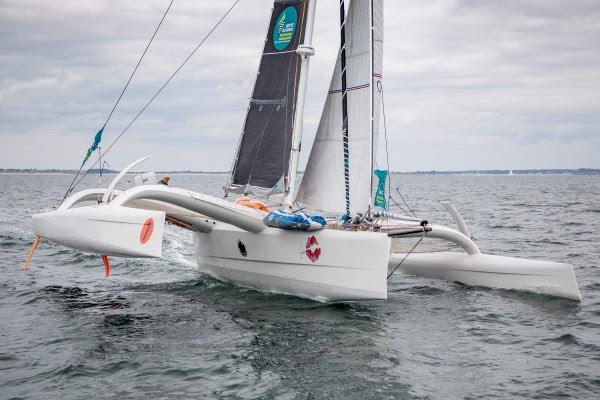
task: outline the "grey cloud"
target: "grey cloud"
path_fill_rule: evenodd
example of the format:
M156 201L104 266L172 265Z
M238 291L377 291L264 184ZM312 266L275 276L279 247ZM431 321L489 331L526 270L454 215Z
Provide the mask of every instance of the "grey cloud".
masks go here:
M430 169L561 167L600 167L600 68L600 4L596 1L387 1L385 7L385 45L384 66L385 96L392 168L403 170ZM115 0L42 2L31 0L0 0L0 167L76 167L111 106L169 1L124 2ZM244 0L108 157L115 168L146 153L153 156L151 167L158 169L228 169L236 145L256 69L271 4L271 0ZM177 0L105 134L105 142L113 139L224 11L230 2ZM311 66L302 160L306 160L324 99L338 44L337 2L322 0L318 4L315 38L316 55Z

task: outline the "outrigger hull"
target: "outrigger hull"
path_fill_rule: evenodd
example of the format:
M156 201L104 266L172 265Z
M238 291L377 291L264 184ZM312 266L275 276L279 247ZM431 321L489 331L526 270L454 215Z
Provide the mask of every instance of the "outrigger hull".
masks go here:
M120 207L91 206L76 208L60 209L34 215L32 219L33 228L36 234L64 246L86 252L109 256L145 258L159 258L162 254L162 245L165 217L165 213L161 211L148 210Z
M524 291L561 297L581 301L581 297L573 269L569 264L482 254L471 254L452 252L436 252L434 253L412 253L407 258L405 253L391 253L389 261L389 269L393 270L396 266L402 274L449 281L475 286Z

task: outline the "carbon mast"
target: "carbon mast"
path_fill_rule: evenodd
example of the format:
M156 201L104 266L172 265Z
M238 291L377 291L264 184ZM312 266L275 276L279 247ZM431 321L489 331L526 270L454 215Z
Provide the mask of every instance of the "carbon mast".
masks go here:
M298 86L298 93L292 135L292 146L290 152L290 158L288 180L284 202L285 208L291 208L295 200L296 182L299 158L303 125L303 118L310 57L315 54L314 48L312 46L312 41L314 21L315 16L316 0L308 0L307 18L304 37L304 43L298 46L296 52L301 58L300 76Z

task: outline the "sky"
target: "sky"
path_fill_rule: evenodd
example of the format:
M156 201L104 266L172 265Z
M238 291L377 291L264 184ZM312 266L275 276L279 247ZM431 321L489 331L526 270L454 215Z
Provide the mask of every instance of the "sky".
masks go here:
M385 1L384 60L383 74L391 169L401 171L434 170L558 168L600 168L600 2L596 0L493 1L453 0L425 1L389 0ZM123 0L0 0L0 168L77 168L98 129L102 125L170 0L127 1ZM232 13L105 158L114 170L148 154L147 169L224 171L230 169L257 68L273 0L241 0ZM104 134L103 142L111 142L234 1L176 0ZM338 0L320 0L317 4L314 45L317 54L311 60L301 163L306 161L320 115L339 44Z

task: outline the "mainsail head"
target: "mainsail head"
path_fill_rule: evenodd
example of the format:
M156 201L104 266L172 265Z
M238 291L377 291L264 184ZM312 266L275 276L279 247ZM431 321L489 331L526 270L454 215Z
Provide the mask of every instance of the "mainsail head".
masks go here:
M350 208L351 213L366 212L371 206L373 161L376 157L376 148L381 102L380 88L382 76L383 24L383 0L354 0L350 3L345 23L346 79L348 125ZM316 209L341 213L345 213L346 203L345 194L342 95L341 51L336 62L327 97L311 152L297 197L299 202Z
M238 193L251 193L259 195L282 192L287 186L289 162L301 64L301 59L296 53L298 46L302 44L306 25L306 13L308 0L275 0L260 65L232 169L226 191Z

